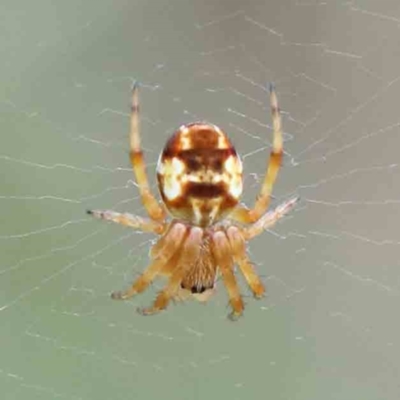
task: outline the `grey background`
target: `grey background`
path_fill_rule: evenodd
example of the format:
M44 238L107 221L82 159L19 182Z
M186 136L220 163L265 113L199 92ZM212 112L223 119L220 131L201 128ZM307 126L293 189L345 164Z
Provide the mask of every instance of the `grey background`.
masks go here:
M247 2L143 1L2 1L0 7L0 125L1 129L0 238L1 253L0 276L0 390L2 399L195 399L376 400L399 399L399 291L400 287L399 116L400 73L399 42L400 7L398 1L251 1ZM130 85L136 79L142 83L141 94L143 143L152 180L157 156L169 134L182 123L205 118L227 131L244 159L246 171L245 203L252 205L264 172L271 136L269 109L266 85L273 80L277 87L285 131L285 162L274 191L274 205L298 193L303 200L291 216L249 244L249 250L268 289L268 297L255 301L241 280L247 310L238 323L229 323L226 293L221 283L217 295L206 305L191 302L173 306L157 317L143 318L135 313L136 307L149 304L162 284L159 280L147 293L122 304L109 300L109 292L127 286L145 267L152 236L87 218L86 208L107 208L144 214L128 161L127 135Z

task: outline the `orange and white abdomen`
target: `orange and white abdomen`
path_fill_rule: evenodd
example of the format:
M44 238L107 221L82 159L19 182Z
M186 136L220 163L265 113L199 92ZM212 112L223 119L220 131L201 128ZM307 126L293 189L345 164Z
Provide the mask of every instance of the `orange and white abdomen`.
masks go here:
M198 122L182 126L171 136L159 157L157 168L157 176L160 193L167 208L173 217L187 221L195 225L206 227L216 223L231 212L238 202L243 190L242 163L235 149L224 132L215 125L202 122Z

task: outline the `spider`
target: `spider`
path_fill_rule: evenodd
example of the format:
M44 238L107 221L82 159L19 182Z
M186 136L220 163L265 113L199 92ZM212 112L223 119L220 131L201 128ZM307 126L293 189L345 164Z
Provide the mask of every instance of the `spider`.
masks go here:
M156 277L162 275L167 277L168 283L158 294L152 306L137 310L143 315L151 315L165 309L172 300L193 297L200 301L207 301L214 292L216 280L220 274L227 290L232 311L229 318L235 319L243 314L244 305L234 273L234 265L238 266L252 292L257 299L263 297L265 289L246 252L246 243L270 227L293 208L299 198L292 198L267 213L272 189L283 158L283 143L280 114L275 88L270 84L270 102L273 125L273 140L270 159L260 192L253 207L249 209L238 202L243 191L242 164L240 157L224 132L215 125L205 122L190 123L182 126L170 137L159 157L157 168L158 187L163 201L158 201L149 187L144 159L140 144L138 83L134 84L132 92L129 141L130 145L130 159L142 201L149 218L145 218L128 213L120 213L108 210L87 210L92 216L158 235L159 239L150 250L151 263L129 289L112 293L111 298L125 300L146 290ZM167 221L168 213L172 216L172 221Z

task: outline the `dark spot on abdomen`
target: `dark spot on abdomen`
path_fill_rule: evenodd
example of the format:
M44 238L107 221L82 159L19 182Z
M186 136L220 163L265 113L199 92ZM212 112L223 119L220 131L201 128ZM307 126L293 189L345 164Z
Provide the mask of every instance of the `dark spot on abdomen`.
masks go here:
M195 198L202 198L207 199L219 197L223 196L226 192L225 185L221 183L219 184L197 183L191 182L187 184L187 189L186 194Z

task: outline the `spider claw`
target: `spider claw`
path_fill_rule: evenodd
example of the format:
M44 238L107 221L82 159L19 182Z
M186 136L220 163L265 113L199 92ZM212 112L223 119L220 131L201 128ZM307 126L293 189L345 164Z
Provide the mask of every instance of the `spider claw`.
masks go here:
M139 81L137 80L135 80L132 85L132 91L135 91L139 89L140 85Z
M275 84L272 82L270 82L269 85L269 90L270 92L274 92L275 90Z
M264 298L266 294L266 290L264 286L261 282L254 282L253 284L252 282L251 288L253 295L254 298L256 299L260 299Z
M98 210L89 210L89 209L85 212L89 215L90 215L95 218L100 219L108 219L104 217L108 214L106 214L106 211Z
M162 311L161 309L157 309L153 307L146 308L142 308L138 307L137 310L138 313L143 316L148 316L153 315Z
M243 312L233 311L228 315L228 319L233 322L237 321L243 314Z
M115 300L124 300L128 297L125 296L123 291L115 291L111 293L111 298Z
M146 308L142 308L138 307L136 310L138 314L143 315L141 316L145 316L149 315L146 311L147 309Z

